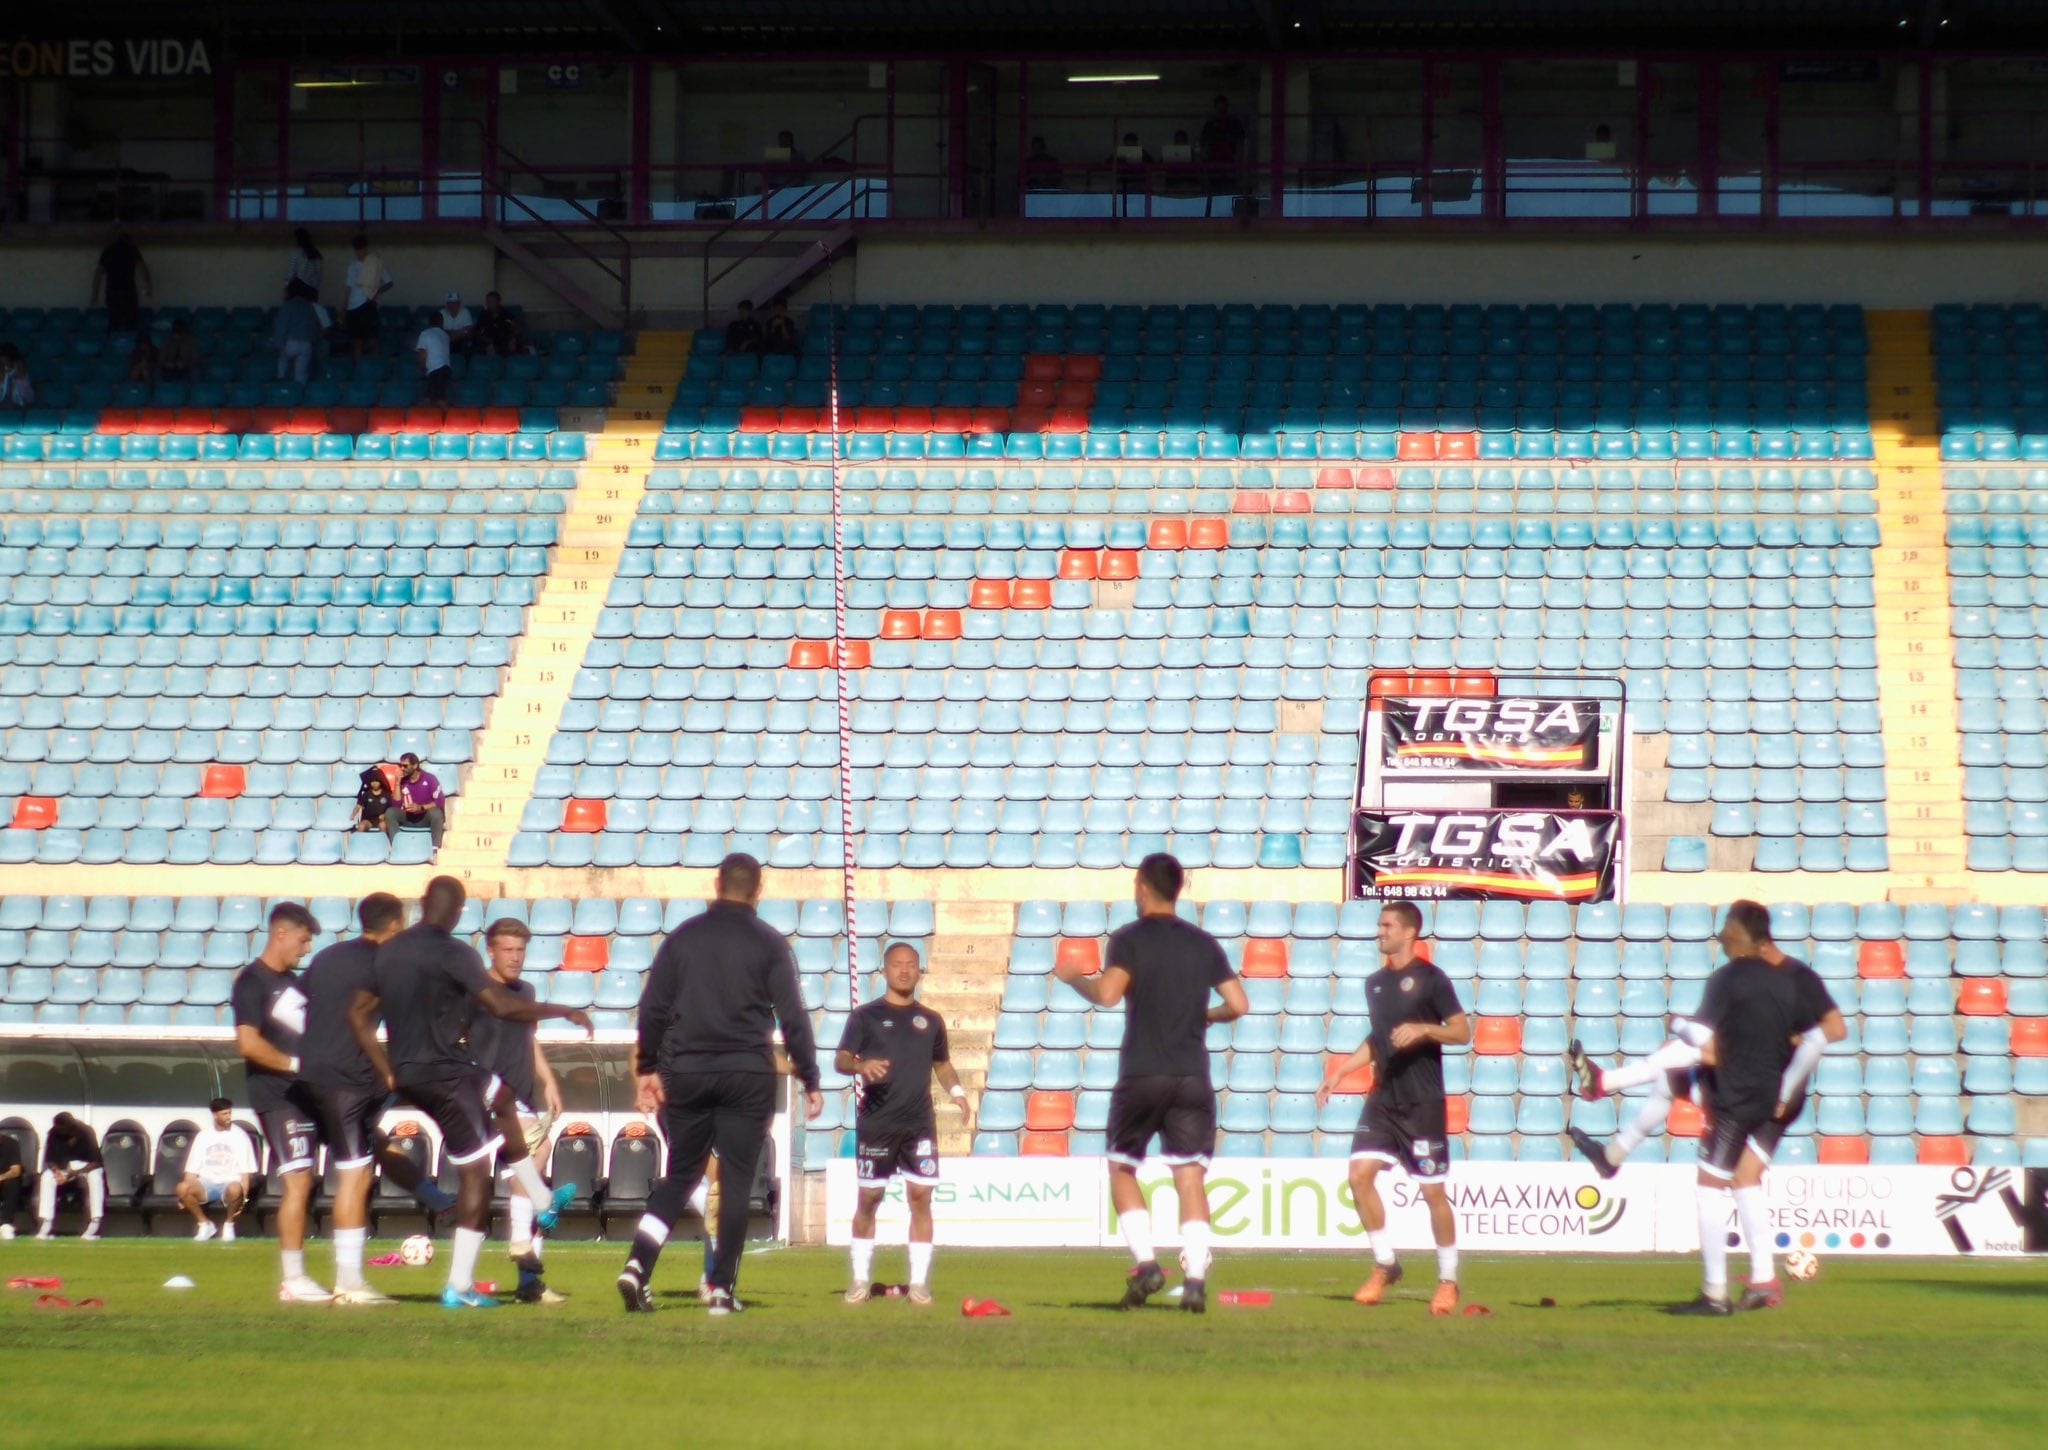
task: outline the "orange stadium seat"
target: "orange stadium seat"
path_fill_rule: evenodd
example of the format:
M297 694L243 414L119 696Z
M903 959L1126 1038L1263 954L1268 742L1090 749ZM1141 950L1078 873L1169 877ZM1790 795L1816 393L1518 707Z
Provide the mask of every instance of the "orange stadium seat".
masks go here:
M1403 433L1399 439L1397 453L1398 458L1405 461L1432 461L1438 458L1438 440L1435 434Z
M1870 1161L1870 1147L1867 1139L1853 1136L1822 1136L1817 1141L1817 1158L1819 1163L1830 1165L1864 1165Z
M1148 547L1161 550L1184 550L1188 545L1188 533L1186 521L1179 519L1156 519L1151 523L1148 535Z
M232 799L240 797L246 789L246 773L243 766L236 764L212 764L207 766L203 776L200 792L201 798L218 799Z
M1140 563L1137 551L1131 550L1112 549L1102 552L1098 574L1099 579L1111 581L1131 580L1139 577Z
M1305 491L1293 490L1282 490L1272 495L1272 512L1276 514L1304 514L1312 512L1311 496Z
M925 613L919 636L926 640L956 640L961 637L962 623L959 610L933 609Z
M1063 1133L1073 1127L1076 1109L1074 1094L1064 1091L1036 1090L1029 1094L1026 1101L1025 1127L1027 1131Z
M1249 978L1285 978L1288 974L1288 944L1284 939L1264 938L1252 938L1245 941L1240 975Z
M571 834L596 834L606 829L608 816L608 805L604 799L583 799L573 798L566 801L562 831Z
M788 665L792 669L814 670L829 668L831 664L832 646L831 641L799 639L792 641Z
M1254 491L1240 491L1233 497L1232 508L1233 513L1244 515L1262 515L1272 513L1272 500L1270 494Z
M55 825L58 813L58 801L48 797L23 796L16 801L12 821L13 828L19 830L44 830Z
M1317 488L1322 489L1350 489L1355 487L1356 479L1351 469L1340 466L1326 466L1319 469L1317 477Z
M1874 980L1903 978L1906 974L1902 945L1897 940L1862 941L1858 956L1858 970L1861 978Z
M1970 1139L1959 1136L1931 1136L1920 1139L1917 1160L1921 1165L1959 1167L1968 1165L1972 1160L1972 1144Z
M1682 1138L1699 1138L1703 1129L1703 1113L1699 1106L1689 1098L1676 1098L1673 1102L1667 1118L1667 1129L1672 1136Z
M1971 1016L2004 1016L2007 1010L2008 998L2006 984L2002 978L1965 979L1960 985L1957 1007L1959 1014Z
M1360 467L1356 476L1356 485L1359 489L1377 491L1392 491L1396 485L1395 475L1391 469L1383 466Z
M1227 548L1229 543L1227 522L1221 518L1207 517L1193 520L1188 530L1188 547L1194 549L1208 549L1219 550Z
M1068 1134L1061 1132L1026 1132L1021 1136L1019 1152L1023 1156L1066 1157L1069 1152Z
M1444 460L1454 460L1469 461L1477 458L1478 439L1475 433L1453 433L1441 435L1438 440L1438 458Z
M885 610L881 619L880 636L883 640L909 640L918 638L921 627L921 616L917 610Z
M1470 1109L1469 1099L1462 1095L1451 1095L1446 1097L1446 1122L1448 1136L1458 1136L1467 1132L1469 1127Z
M2015 1018L2011 1020L2010 1048L2013 1056L2031 1058L2048 1057L2048 1018Z
M599 973L609 965L609 938L594 936L570 936L565 939L561 969L566 971Z
M1097 551L1081 549L1068 549L1061 552L1057 568L1058 578L1065 580L1092 580L1098 576L1100 561Z
M1015 609L1042 610L1051 607L1051 581L1040 579L1018 579L1010 582L1010 608Z
M1056 965L1064 967L1078 966L1091 976L1101 971L1100 943L1097 938L1063 938L1058 943L1055 957Z
M971 585L969 607L976 609L1002 610L1009 607L1011 600L1011 584L1009 580L991 579L974 579Z
M1477 1018L1474 1040L1474 1050L1476 1054L1494 1056L1515 1056L1521 1053L1521 1020L1510 1017Z
M1069 354L1064 357L1064 375L1067 379L1091 383L1098 381L1102 378L1103 366L1101 356L1094 354Z
M1341 1057L1332 1057L1326 1065L1324 1077L1334 1095L1366 1095L1373 1089L1374 1070L1370 1061L1348 1072L1340 1074L1339 1070L1345 1059Z

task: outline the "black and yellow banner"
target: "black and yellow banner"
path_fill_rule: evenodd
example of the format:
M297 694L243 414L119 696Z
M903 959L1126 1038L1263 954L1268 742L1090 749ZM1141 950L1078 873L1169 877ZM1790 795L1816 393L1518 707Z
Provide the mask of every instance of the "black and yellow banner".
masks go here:
M1472 810L1403 810L1359 813L1354 817L1351 895L1356 898L1559 900L1573 902L1608 899L1614 894L1616 855L1622 837L1620 813L1610 811Z
M1598 700L1525 697L1453 698L1388 698L1382 707L1382 765L1389 774L1472 775L1582 773L1598 769L1601 708Z

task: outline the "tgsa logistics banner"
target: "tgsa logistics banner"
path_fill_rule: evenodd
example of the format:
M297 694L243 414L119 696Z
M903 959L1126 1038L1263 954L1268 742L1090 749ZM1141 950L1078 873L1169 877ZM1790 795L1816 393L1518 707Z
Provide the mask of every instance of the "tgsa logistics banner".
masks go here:
M1457 898L1582 901L1603 900L1613 896L1615 857L1621 838L1621 816L1613 811L1464 810L1415 810L1355 813L1350 891L1351 898L1436 899Z
M1451 775L1463 777L1603 777L1599 748L1603 702L1592 699L1558 699L1527 697L1446 698L1391 698L1375 704L1381 723L1381 766L1390 775ZM1614 728L1613 702L1607 702L1610 729Z
M1774 1168L1766 1181L1778 1247L1866 1255L2005 1255L2048 1251L2048 1169L1831 1167ZM1460 1163L1447 1181L1462 1247L1485 1250L1582 1253L1695 1252L1699 1246L1693 1167L1682 1164L1634 1164L1608 1182L1574 1163ZM945 1162L934 1198L935 1239L941 1244L980 1247L1113 1247L1120 1243L1104 1159L972 1158ZM1217 1248L1365 1250L1342 1159L1222 1159L1211 1168L1209 1192ZM1398 1247L1420 1251L1432 1243L1425 1203L1414 1183L1391 1171L1379 1180ZM852 1160L835 1159L827 1167L828 1242L846 1244L858 1189ZM1178 1243L1171 1174L1161 1166L1140 1173L1160 1243ZM878 1219L877 1238L902 1243L908 1226L902 1189L892 1184ZM1730 1200L1728 1233L1739 1242Z

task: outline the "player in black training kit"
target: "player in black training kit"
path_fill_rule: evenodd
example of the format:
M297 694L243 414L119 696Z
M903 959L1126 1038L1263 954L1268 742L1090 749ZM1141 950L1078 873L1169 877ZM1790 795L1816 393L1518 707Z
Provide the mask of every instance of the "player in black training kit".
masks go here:
M1708 979L1700 1007L1691 1016L1714 1034L1703 1049L1702 1084L1705 1090L1706 1128L1700 1143L1696 1189L1703 1265L1703 1293L1674 1313L1715 1316L1730 1314L1723 1191L1733 1186L1737 1217L1752 1253L1752 1273L1740 1309L1774 1308L1782 1301L1774 1270L1768 1204L1761 1184L1770 1154L1803 1098L1804 1072L1794 1073L1795 1044L1806 1054L1805 1034L1822 1023L1834 1006L1816 975L1775 948L1767 908L1750 901L1731 904L1719 938L1729 960ZM1818 1054L1815 1050L1804 1060L1807 1071Z
M938 1014L915 999L923 968L915 948L899 942L884 953L885 996L862 1005L850 1014L834 1059L837 1071L859 1079L862 1087L856 1123L859 1199L852 1222L851 1281L844 1300L855 1305L870 1298L876 1215L891 1179L900 1175L905 1181L909 1212L910 1301L923 1307L932 1304L929 1276L933 1251L932 1190L938 1179L936 1125L929 1085L935 1073L971 1131L972 1115L965 1089L951 1063L945 1024Z
M356 1040L349 1017L357 991L372 989L376 950L404 926L404 908L396 896L377 892L359 902L357 914L363 935L325 947L306 967L299 984L306 1000L300 1076L309 1092L337 1176L331 1210L336 1269L335 1303L347 1305L377 1305L395 1302L366 1285L362 1270L370 1200L377 1168L432 1209L443 1212L454 1203L423 1177L416 1163L391 1147L378 1126L390 1095Z
M1430 1304L1431 1315L1451 1315L1459 1301L1455 1216L1444 1186L1449 1168L1448 1126L1441 1049L1471 1042L1471 1025L1447 976L1417 952L1421 912L1409 902L1384 905L1378 922L1378 943L1385 965L1366 981L1370 1031L1366 1041L1328 1077L1316 1096L1319 1105L1328 1104L1334 1081L1370 1061L1374 1077L1352 1145L1349 1181L1375 1260L1373 1272L1353 1297L1360 1305L1377 1305L1402 1274L1375 1181L1383 1167L1397 1166L1419 1185L1430 1214L1439 1265L1439 1282Z
M493 1156L502 1146L509 1169L533 1200L549 1204L536 1219L550 1227L559 1208L529 1157L523 1137L506 1140L489 1099L490 1074L475 1064L465 1039L479 1009L493 1018L512 1021L569 1020L589 1032L592 1022L582 1010L541 1005L522 999L491 979L475 949L452 935L466 900L466 890L456 878L438 875L427 884L420 923L390 939L376 954L372 988L358 991L349 1016L356 1039L384 1084L433 1117L442 1132L444 1152L460 1171L449 1279L441 1301L446 1308L492 1308L496 1301L474 1290L474 1271L489 1219ZM390 1037L389 1055L375 1035L380 1015Z
M1107 1144L1112 1202L1135 1264L1128 1277L1123 1308L1139 1308L1165 1284L1153 1245L1151 1217L1137 1174L1155 1134L1172 1172L1179 1202L1184 1280L1181 1308L1204 1313L1210 1259L1210 1220L1205 1178L1217 1137L1217 1103L1210 1075L1207 1025L1233 1021L1249 1010L1246 994L1218 941L1179 917L1175 907L1185 881L1184 869L1173 856L1157 852L1140 861L1134 891L1140 919L1112 933L1102 975L1091 978L1078 963L1054 968L1057 976L1100 1008L1127 1002L1126 1024L1108 1117ZM1209 1006L1211 991L1221 993L1222 1005Z
M477 1064L493 1074L499 1087L490 1095L508 1141L516 1135L524 1142L539 1172L546 1175L552 1144L548 1132L563 1110L559 1084L538 1041L536 1022L508 1022L485 1016L472 1021L468 1041ZM520 1277L516 1296L521 1303L558 1304L566 1298L548 1287L542 1277L543 1238L535 1226L536 1213L548 1205L534 1202L516 1182L508 1187L508 1250ZM528 1003L537 999L534 986L523 979L523 967L531 932L524 923L508 918L493 922L485 933L490 978Z
M302 1039L306 1026L306 1000L297 970L319 928L311 913L301 905L283 902L270 911L264 952L236 976L230 998L238 1048L244 1060L250 1101L270 1150L272 1172L283 1180L276 1224L282 1259L281 1301L324 1304L333 1296L304 1272L304 1235L314 1183L312 1172L321 1134L319 1110L311 1090L299 1080Z

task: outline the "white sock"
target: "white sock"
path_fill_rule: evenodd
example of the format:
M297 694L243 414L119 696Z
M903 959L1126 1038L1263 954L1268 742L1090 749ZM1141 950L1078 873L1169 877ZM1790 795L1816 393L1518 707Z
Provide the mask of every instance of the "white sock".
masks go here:
M281 1250L282 1269L283 1277L287 1280L305 1277L305 1258L303 1250Z
M1385 1229L1380 1230L1367 1230L1367 1237L1376 1264L1383 1266L1391 1266L1397 1262L1396 1254L1391 1233Z
M934 1250L933 1243L911 1242L908 1249L910 1277L910 1282L915 1285L928 1285Z
M1181 1229L1183 1244L1180 1259L1184 1277L1192 1280L1205 1281L1208 1275L1212 1259L1211 1247L1212 1237L1211 1224L1206 1220L1182 1222Z
M1724 1189L1700 1185L1695 1188L1703 1270L1703 1289L1708 1298L1723 1299L1727 1297L1727 1252Z
M657 1245L665 1244L669 1236L670 1226L659 1218L651 1214L644 1214L636 1227L636 1236L646 1237Z
M1139 1209L1120 1214L1122 1234L1135 1262L1141 1265L1155 1260L1152 1222L1149 1210Z
M1672 1099L1666 1079L1661 1076L1656 1081L1653 1092L1620 1129L1608 1146L1608 1160L1618 1165L1645 1141L1663 1127L1668 1119Z
M689 1208L701 1217L707 1214L709 1199L709 1186L706 1180L700 1179L688 1199Z
M1775 1278L1775 1265L1767 1195L1761 1185L1748 1187L1739 1187L1734 1190L1734 1199L1739 1223L1751 1255L1750 1283L1764 1283Z
M1439 1268L1439 1281L1449 1283L1457 1283L1459 1259L1459 1251L1456 1245L1440 1246L1436 1249Z
M533 1201L525 1196L523 1192L514 1192L508 1199L508 1235L511 1244L515 1246L526 1244L533 1239L535 1209Z
M531 1157L526 1157L509 1166L507 1171L519 1188L523 1190L533 1205L545 1204L551 1201L550 1189L538 1170L537 1166Z
M855 1238L851 1243L851 1283L858 1285L871 1282L875 1242L874 1238L862 1239Z
M1701 1059L1699 1047L1674 1039L1665 1043L1641 1060L1603 1071L1599 1074L1602 1091L1611 1093L1649 1084L1669 1072L1696 1067Z
M460 1291L467 1291L473 1287L475 1269L485 1238L483 1231L458 1228L454 1230L448 1287Z
M352 1289L364 1287L363 1270L364 1247L368 1229L359 1228L336 1228L333 1233L337 1288Z
M537 1229L532 1232L529 1242L529 1251L537 1259L543 1257L545 1244L545 1235Z

